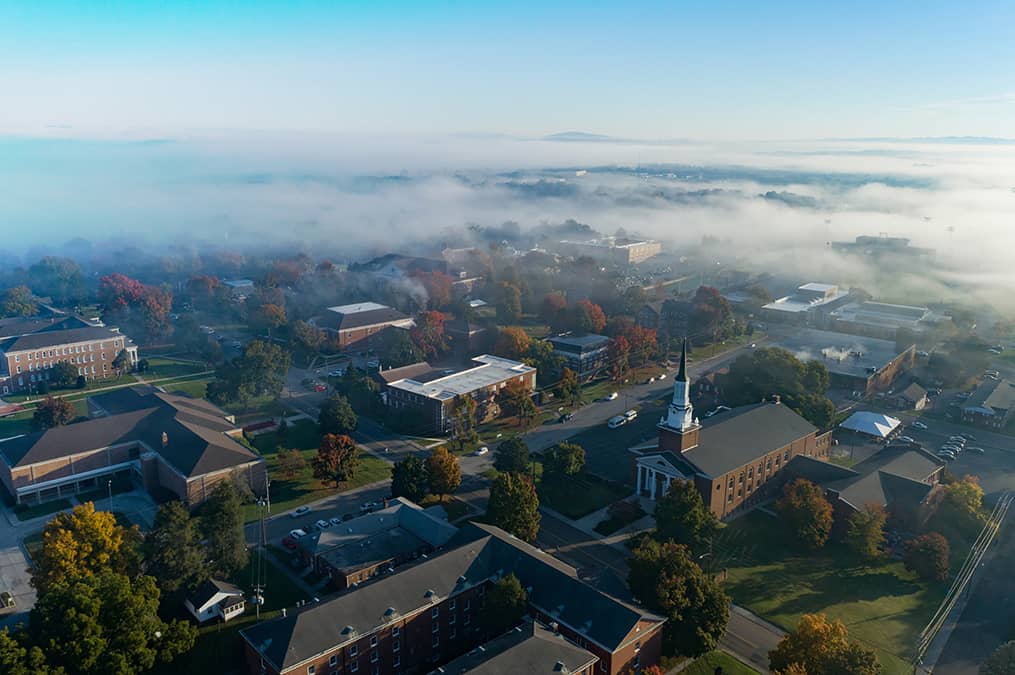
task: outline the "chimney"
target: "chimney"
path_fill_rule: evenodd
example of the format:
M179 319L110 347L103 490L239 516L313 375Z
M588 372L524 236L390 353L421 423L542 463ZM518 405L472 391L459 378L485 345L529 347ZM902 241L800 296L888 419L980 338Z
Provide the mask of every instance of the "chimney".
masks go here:
M781 403L781 396L775 393L772 397L772 402L777 405Z
M168 446L169 438L168 440L168 435L166 432L162 432L161 439L162 447L165 448Z

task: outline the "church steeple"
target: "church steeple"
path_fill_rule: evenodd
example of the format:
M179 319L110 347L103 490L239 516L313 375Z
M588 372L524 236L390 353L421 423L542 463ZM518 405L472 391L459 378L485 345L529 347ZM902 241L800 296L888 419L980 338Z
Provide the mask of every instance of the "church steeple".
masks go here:
M669 434L661 433L661 446L668 435L674 432L681 437L678 445L680 452L697 444L697 431L699 427L698 421L694 418L693 407L690 401L690 383L687 374L686 362L687 358L687 340L685 336L682 345L679 370L674 382L672 400L668 407L666 416L661 420L659 425L661 432L669 432Z

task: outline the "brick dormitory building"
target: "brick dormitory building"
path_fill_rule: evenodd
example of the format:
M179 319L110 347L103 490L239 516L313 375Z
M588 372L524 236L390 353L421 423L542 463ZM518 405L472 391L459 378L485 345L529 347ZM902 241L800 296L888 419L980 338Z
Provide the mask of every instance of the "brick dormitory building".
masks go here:
M48 316L0 319L0 395L32 389L38 384L49 380L52 367L63 360L75 365L78 375L90 380L115 376L113 362L121 352L125 352L129 368L133 368L138 362L138 347L116 328L88 321L72 315L56 313Z
M774 396L772 401L735 408L718 414L701 423L694 416L686 367L686 339L672 399L665 416L658 425L659 433L658 441L633 448L632 472L639 494L655 499L665 493L674 480L692 480L707 507L720 518L725 518L744 508L772 495L772 487L782 483L774 479L796 455L827 459L832 433L819 434L817 429Z
M205 400L169 394L149 385L111 391L88 399L89 419L68 425L0 440L0 481L9 499L17 503L37 503L105 486L107 480L117 477L129 478L151 492L171 493L190 506L197 505L209 496L215 485L222 480L243 481L258 495L264 495L266 477L265 460L234 439L242 434L231 416Z
M468 654L492 637L490 656L516 649L520 665L554 650L575 673L617 675L660 663L664 618L607 595L579 579L574 568L490 525L470 523L459 531L442 552L324 600L240 631L245 644L248 672L254 675L320 675L428 673L446 664L454 670L456 659ZM479 622L486 593L499 578L514 573L527 593L528 613L539 625L524 624L520 631L531 635L486 636ZM541 641L520 646L530 638ZM553 660L547 670L556 669Z

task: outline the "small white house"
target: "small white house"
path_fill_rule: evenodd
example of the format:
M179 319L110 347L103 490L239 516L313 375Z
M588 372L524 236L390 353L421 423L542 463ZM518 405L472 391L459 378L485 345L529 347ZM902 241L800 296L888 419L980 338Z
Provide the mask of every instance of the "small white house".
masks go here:
M203 623L219 616L224 622L243 614L245 607L244 592L236 586L220 580L210 579L202 584L184 603L189 612L196 618L199 623Z

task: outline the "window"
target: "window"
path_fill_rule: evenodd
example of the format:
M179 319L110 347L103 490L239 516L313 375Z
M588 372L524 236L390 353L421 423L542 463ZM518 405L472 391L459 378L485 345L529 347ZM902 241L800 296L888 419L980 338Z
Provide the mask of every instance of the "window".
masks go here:
M454 625L456 621L456 615L452 613L449 617L448 621L449 625Z
M789 457L789 452L788 450L784 452L783 459L787 461L788 461Z
M392 651L397 654L400 650L400 641L397 639L395 639L392 644Z
M451 627L449 635L449 638L452 639L456 638L457 633L455 627Z
M478 593L480 596L484 596L485 594L485 586L480 586L478 590Z
M435 621L434 621L432 625L432 633L437 633L439 630L439 622Z
M464 602L464 610L468 611L470 609L471 605L471 600L467 598Z
M376 635L372 635L370 638L370 646L372 647L376 647L378 643L378 639Z
M753 479L754 472L753 465L752 467L748 469L748 473L747 475L748 479Z
M357 673L359 668L357 659L351 662L349 667L349 671L355 673L356 671Z
M777 468L780 464L780 457L776 457L775 460L775 465Z
M738 488L737 493L737 498L742 497L743 493L743 489L742 488Z
M432 642L432 647L435 648L439 647L439 636L435 634L433 637Z
M456 599L452 598L449 602L449 609L453 611L456 609Z
M742 471L739 475L738 479L738 483L741 484L743 484L744 480L744 474Z
M392 629L392 637L395 638L399 637L400 631L400 630L399 626L394 626Z
M766 469L769 470L771 469L772 465L772 459L770 458L768 458L766 464Z
M370 659L371 663L376 663L379 659L378 652L376 651L372 651L371 654Z
M395 668L400 666L400 655L396 654L393 658L392 664Z
M329 666L336 666L338 661L338 657L337 654L333 654L329 659Z
M721 484L717 482L715 487L718 492L721 488Z
M355 644L350 647L349 651L349 655L352 659L358 656L358 645L355 645Z
M434 607L432 608L431 617L436 620L439 616L439 607Z
M308 675L314 675L316 671L316 667L315 665L311 665L307 667L307 671Z

